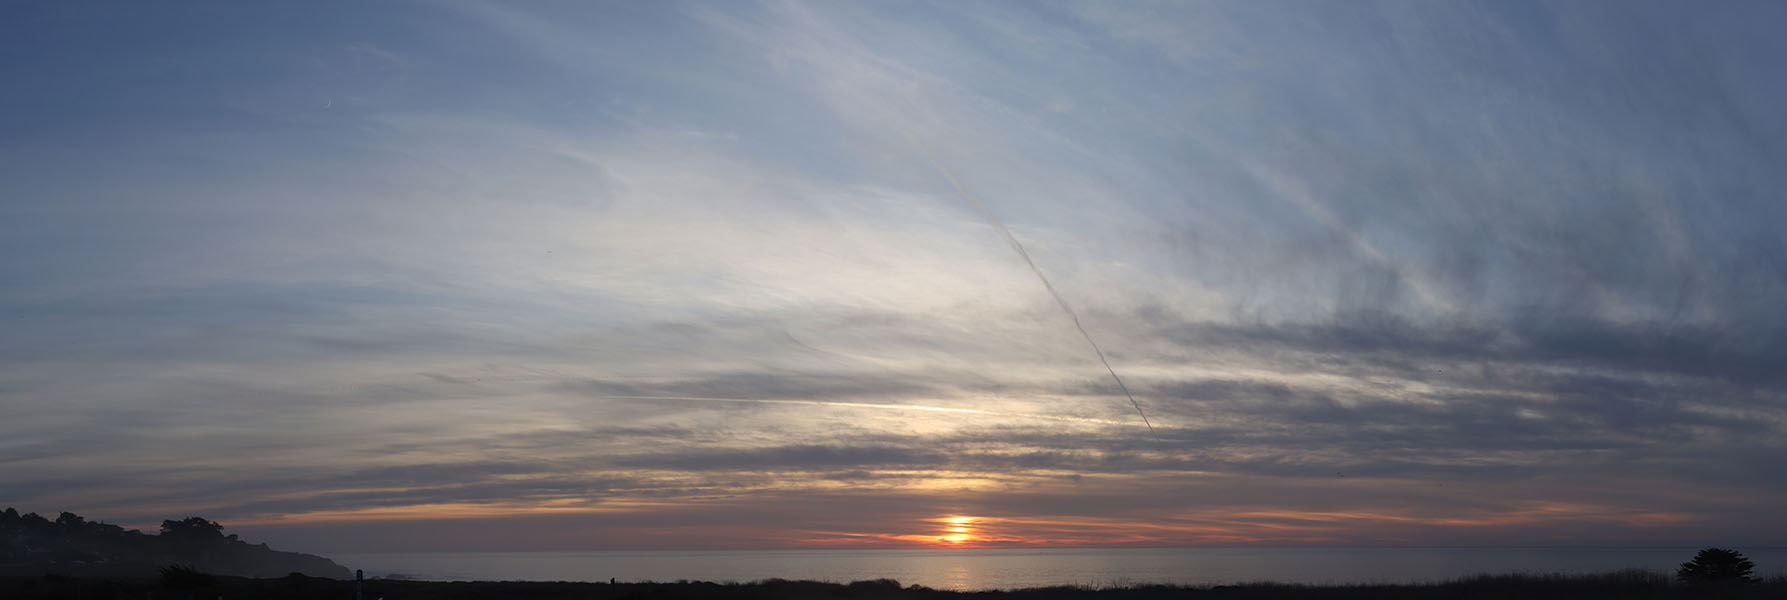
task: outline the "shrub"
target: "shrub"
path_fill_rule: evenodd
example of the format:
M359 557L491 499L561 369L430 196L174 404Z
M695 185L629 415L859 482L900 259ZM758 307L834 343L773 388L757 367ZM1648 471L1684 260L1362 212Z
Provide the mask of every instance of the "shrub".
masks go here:
M1693 559L1682 564L1677 571L1677 577L1685 583L1697 584L1752 582L1757 581L1753 575L1754 563L1741 553L1734 550L1718 548L1706 548L1699 551Z
M211 587L216 584L216 580L212 575L199 571L194 567L182 565L169 565L160 569L160 579L162 587L172 590L191 590Z
M902 589L901 584L896 580L888 578L880 578L878 579L854 581L847 584L847 587L854 590L870 590L875 589L896 591Z

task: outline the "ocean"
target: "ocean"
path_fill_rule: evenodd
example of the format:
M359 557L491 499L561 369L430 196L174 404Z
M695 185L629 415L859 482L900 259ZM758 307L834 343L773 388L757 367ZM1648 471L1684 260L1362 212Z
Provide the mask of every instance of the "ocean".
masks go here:
M1103 587L1152 583L1203 585L1263 581L1316 584L1433 582L1482 573L1588 573L1633 568L1670 572L1694 555L1696 548L1588 548L1323 547L1317 548L1231 548L886 550L635 551L335 554L329 556L346 567L365 570L368 577L399 577L423 580L656 581L746 582L772 578L840 582L884 578L946 590L1008 589L1062 585ZM1758 575L1787 574L1787 548L1737 548L1756 562Z

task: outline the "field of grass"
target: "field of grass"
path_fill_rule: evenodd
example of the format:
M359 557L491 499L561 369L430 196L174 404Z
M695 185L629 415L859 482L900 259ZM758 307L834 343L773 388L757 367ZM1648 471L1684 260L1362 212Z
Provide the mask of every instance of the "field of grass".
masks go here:
M1621 571L1594 575L1481 575L1438 584L1316 586L1261 583L1218 586L1057 587L1003 591L955 592L899 584L888 579L843 584L805 581L768 580L749 583L665 582L601 583L565 582L435 582L375 579L361 583L362 600L601 600L605 599L718 600L768 599L813 600L1039 600L1062 599L1101 600L1200 599L1218 600L1335 599L1593 599L1787 599L1787 576L1732 586L1685 586L1663 574L1645 571ZM7 600L236 600L352 600L355 596L355 582L298 576L272 579L218 578L195 589L172 589L160 581L85 578L54 576L0 578L0 598Z

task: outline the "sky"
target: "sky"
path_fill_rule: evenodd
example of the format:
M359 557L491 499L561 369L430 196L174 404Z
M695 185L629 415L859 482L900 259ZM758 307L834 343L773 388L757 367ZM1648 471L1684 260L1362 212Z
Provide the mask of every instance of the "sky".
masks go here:
M142 527L197 514L252 540L308 551L1259 545L1787 545L1787 145L1787 4L1775 2L489 2L11 2L0 7L0 505Z

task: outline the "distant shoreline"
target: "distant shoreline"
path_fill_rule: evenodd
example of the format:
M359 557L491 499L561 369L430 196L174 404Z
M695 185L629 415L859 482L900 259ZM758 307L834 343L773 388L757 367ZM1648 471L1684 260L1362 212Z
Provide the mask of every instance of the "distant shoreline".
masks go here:
M1646 570L1670 574L1695 552L1690 549L1563 549L1548 551L1507 548L1430 549L1384 548L1353 550L1326 548L1176 548L1050 549L960 551L928 549L916 550L600 551L468 552L332 554L340 564L365 571L367 576L432 581L609 581L679 581L746 582L767 579L843 582L884 578L941 589L961 591L1072 586L1166 585L1207 586L1259 581L1321 586L1437 583L1487 573L1583 575L1628 570ZM1787 575L1787 552L1764 550L1752 553L1760 576Z

